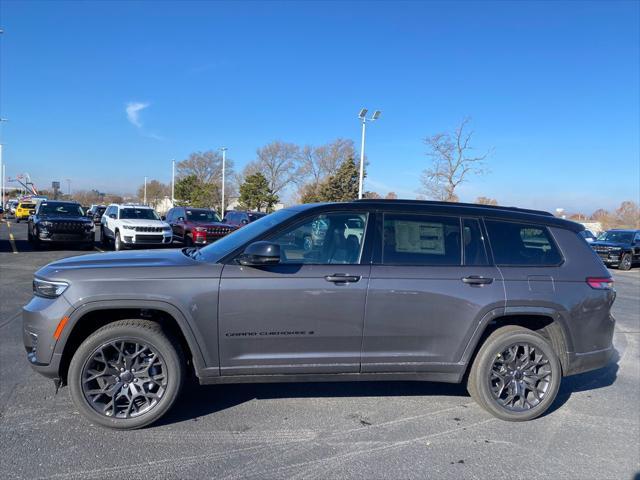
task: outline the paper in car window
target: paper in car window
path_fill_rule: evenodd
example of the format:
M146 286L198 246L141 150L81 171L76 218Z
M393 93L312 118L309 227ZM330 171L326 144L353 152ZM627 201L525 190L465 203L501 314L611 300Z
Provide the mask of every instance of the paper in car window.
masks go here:
M395 234L396 252L402 252L440 255L444 255L444 225L440 223L397 221L395 223Z

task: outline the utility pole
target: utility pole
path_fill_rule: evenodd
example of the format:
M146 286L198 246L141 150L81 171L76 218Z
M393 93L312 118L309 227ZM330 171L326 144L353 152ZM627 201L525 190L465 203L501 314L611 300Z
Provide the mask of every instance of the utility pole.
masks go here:
M359 180L359 189L358 198L361 199L363 198L363 189L364 167L365 143L366 123L367 121L371 122L376 120L380 117L381 113L379 110L375 110L373 114L370 118L366 118L366 115L369 109L362 108L358 116L362 123L362 131L361 148L360 157Z
M144 197L143 204L146 205L147 205L147 176L145 176L144 179Z
M225 214L225 179L226 157L226 151L229 149L226 147L221 147L220 149L222 152L222 181L221 204L221 218L224 218Z
M172 179L171 194L171 198L172 208L175 207L175 159L173 159L172 162Z

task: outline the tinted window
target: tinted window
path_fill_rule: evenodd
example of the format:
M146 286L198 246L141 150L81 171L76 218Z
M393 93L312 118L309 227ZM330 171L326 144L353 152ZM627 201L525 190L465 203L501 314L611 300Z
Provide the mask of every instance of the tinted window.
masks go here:
M270 240L281 245L281 263L306 264L359 264L364 237L367 215L362 213L335 212L326 214L316 215L305 220L303 222L273 236Z
M464 252L464 261L465 265L469 265L480 266L489 264L485 246L485 242L480 225L478 220L474 219L463 219L463 226Z
M154 210L147 208L132 208L123 208L120 212L120 219L137 219L156 220L160 220Z
M80 205L69 204L61 203L41 203L38 213L39 215L44 217L49 216L71 216L76 217L83 216L83 212Z
M598 240L603 241L623 243L630 243L633 237L633 233L625 231L608 231L601 234L598 238Z
M495 259L497 265L520 265L549 266L559 264L562 260L560 253L555 245L547 228L543 226L495 221L486 221L486 223Z
M384 214L383 264L396 265L461 265L460 219L453 217L405 214Z

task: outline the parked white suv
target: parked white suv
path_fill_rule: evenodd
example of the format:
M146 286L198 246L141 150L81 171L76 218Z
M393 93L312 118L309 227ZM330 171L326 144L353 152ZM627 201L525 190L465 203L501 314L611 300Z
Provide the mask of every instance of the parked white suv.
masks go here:
M157 213L151 208L147 206L124 204L110 204L101 219L101 241L106 245L113 243L114 249L118 251L129 246L142 245L162 244L171 245L172 241L172 228L167 222L161 220Z

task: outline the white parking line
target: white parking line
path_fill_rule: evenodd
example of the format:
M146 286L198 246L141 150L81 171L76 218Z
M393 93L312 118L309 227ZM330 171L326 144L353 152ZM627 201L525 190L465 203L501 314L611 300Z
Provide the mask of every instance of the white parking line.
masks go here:
M10 228L11 223L7 221L7 223L6 224L9 231L9 241L12 248L12 250L14 254L18 254L18 251L15 243L15 239L12 232L11 231L11 226Z
M96 246L94 246L94 249L99 252L103 252L105 251Z

